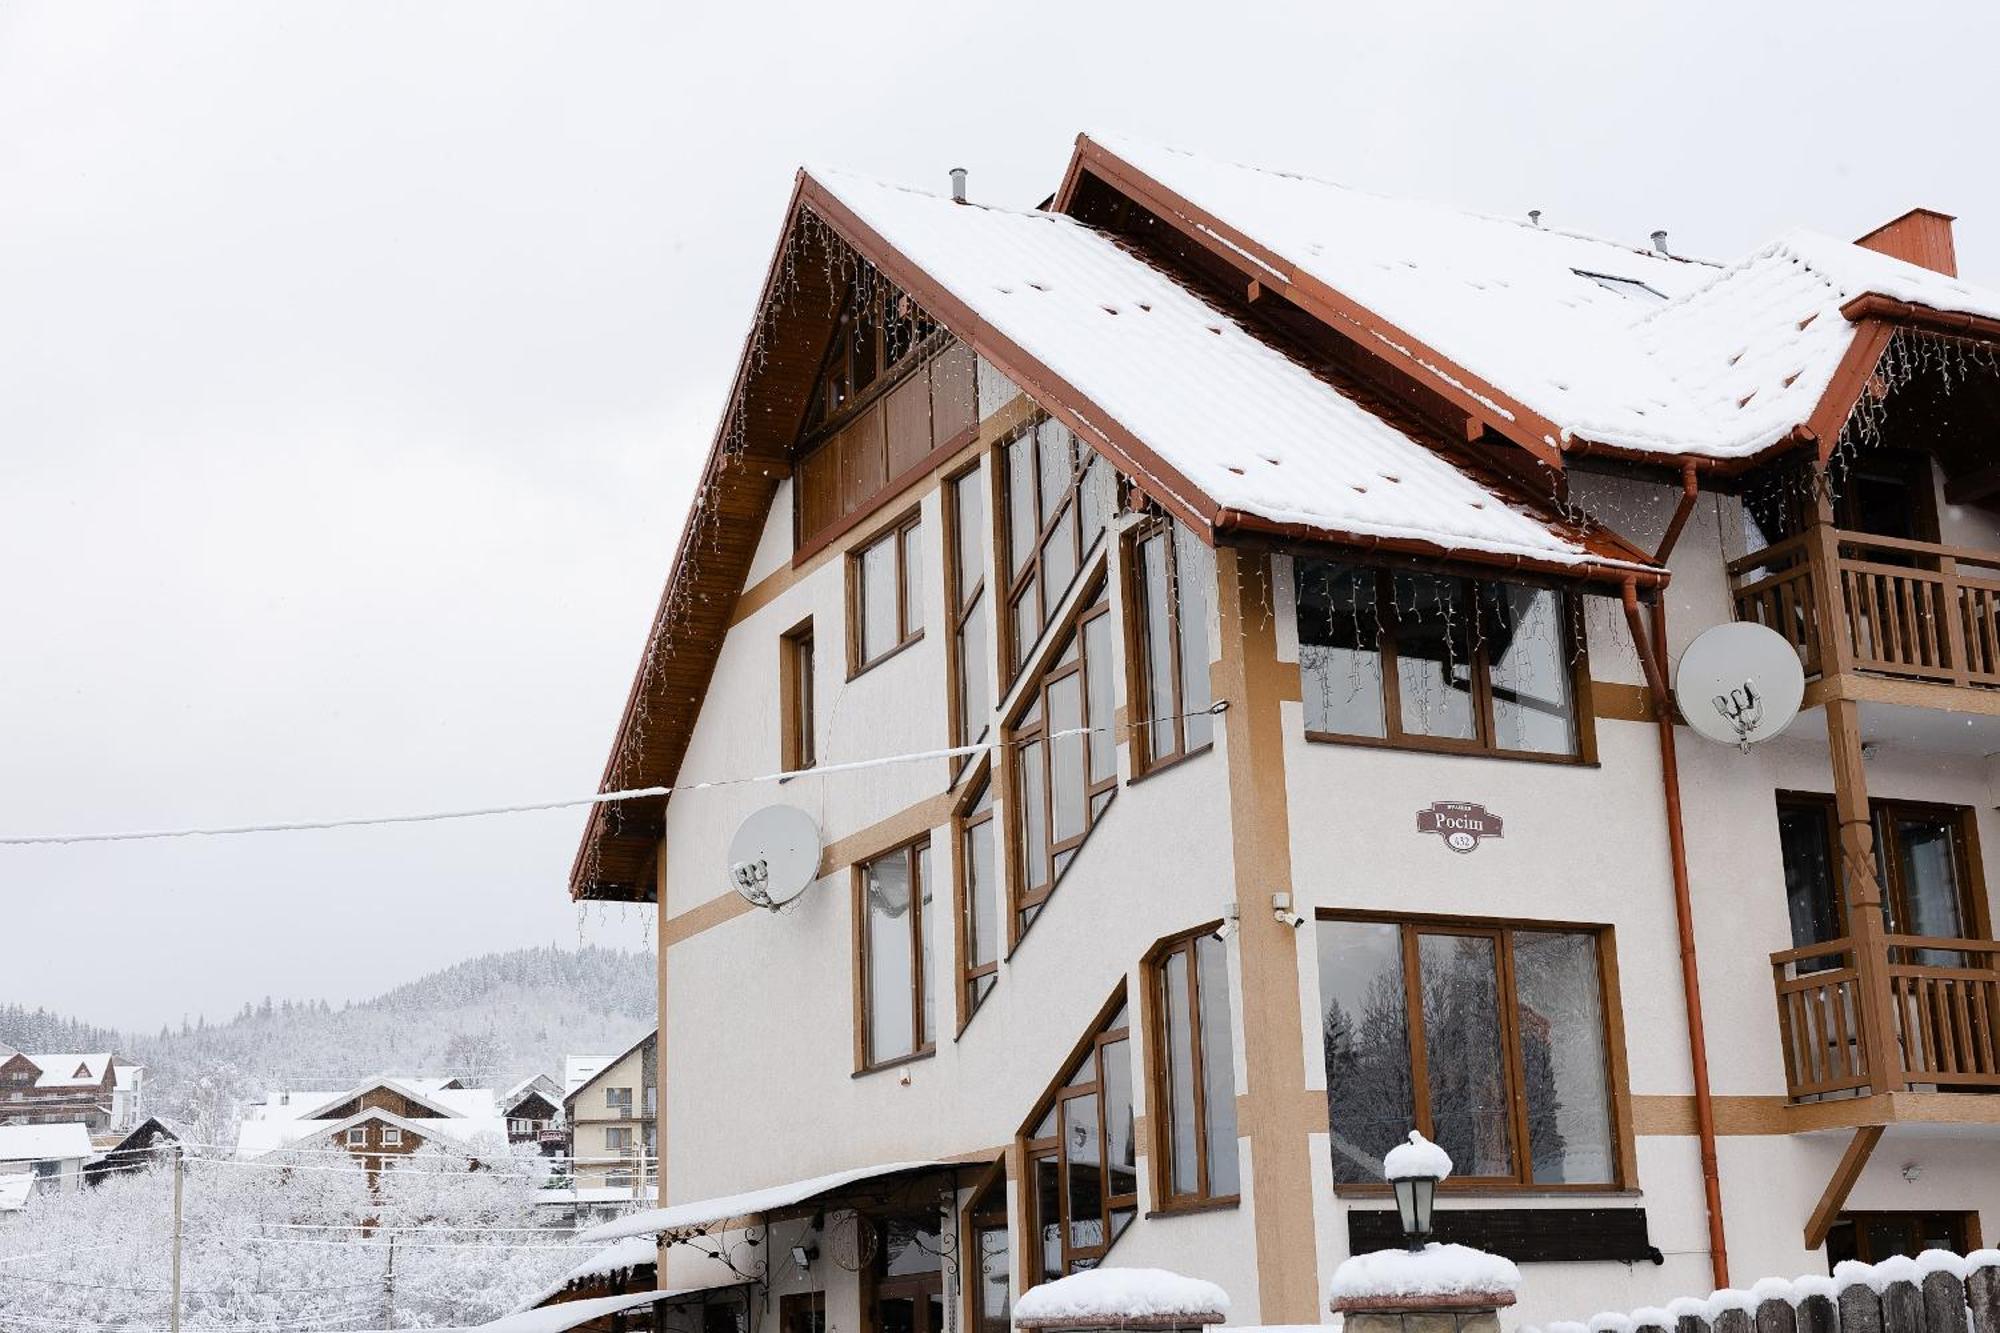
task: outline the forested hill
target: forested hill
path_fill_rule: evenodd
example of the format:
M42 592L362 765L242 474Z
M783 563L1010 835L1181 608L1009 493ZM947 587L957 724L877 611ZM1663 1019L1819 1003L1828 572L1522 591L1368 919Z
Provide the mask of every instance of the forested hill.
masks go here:
M588 947L578 950L541 948L483 955L418 979L373 999L336 1008L321 1001L250 1002L229 1022L172 1025L150 1033L120 1033L19 1004L0 1005L0 1042L23 1050L111 1050L148 1066L147 1110L187 1121L205 1132L232 1136L239 1106L277 1088L336 1091L370 1075L384 1073L456 1075L472 1086L506 1087L529 1073L544 1072L559 1079L564 1054L616 1053L638 1039L655 1021L655 972L651 955Z

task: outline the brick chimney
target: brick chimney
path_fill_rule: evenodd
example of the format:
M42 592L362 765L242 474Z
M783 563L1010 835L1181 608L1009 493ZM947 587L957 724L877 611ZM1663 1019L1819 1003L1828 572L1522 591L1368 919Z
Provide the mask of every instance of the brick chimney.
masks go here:
M1858 238L1857 245L1954 277L1957 273L1951 216L1931 209L1919 207L1911 210Z

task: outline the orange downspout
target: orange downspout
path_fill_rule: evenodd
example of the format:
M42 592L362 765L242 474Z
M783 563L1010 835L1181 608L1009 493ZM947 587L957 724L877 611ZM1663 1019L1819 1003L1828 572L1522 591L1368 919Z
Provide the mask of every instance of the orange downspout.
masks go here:
M1633 642L1641 660L1653 698L1659 746L1695 1104L1700 1161L1706 1205L1714 1289L1721 1290L1729 1285L1714 1115L1698 971L1693 917L1678 772L1673 703L1667 687L1662 656L1666 639L1666 612L1664 598L1656 595L1652 603L1650 636L1640 612L1635 581L1622 584L1621 597Z

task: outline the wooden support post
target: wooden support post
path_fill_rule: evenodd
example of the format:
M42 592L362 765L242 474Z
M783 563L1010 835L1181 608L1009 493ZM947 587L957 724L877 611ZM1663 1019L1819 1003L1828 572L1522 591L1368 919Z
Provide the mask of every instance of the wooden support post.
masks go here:
M1853 634L1840 567L1839 532L1833 517L1830 498L1823 485L1818 488L1815 520L1809 529L1805 548L1818 631L1818 658L1822 679L1830 679L1852 671Z
M1882 887L1873 844L1873 828L1858 719L1858 703L1851 699L1829 699L1825 707L1841 857L1847 893L1847 931L1854 957L1861 1043L1871 1094L1899 1090L1906 1086L1903 1056L1897 1042L1891 994Z
M1810 1218L1804 1232L1805 1249L1817 1249L1824 1244L1827 1234L1883 1134L1884 1126L1868 1125L1857 1129Z

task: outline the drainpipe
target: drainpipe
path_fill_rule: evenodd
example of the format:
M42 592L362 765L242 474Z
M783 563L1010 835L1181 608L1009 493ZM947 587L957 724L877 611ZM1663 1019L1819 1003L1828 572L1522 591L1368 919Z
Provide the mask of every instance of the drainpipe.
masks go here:
M1651 606L1651 634L1640 612L1635 582L1628 580L1622 584L1621 598L1631 636L1644 668L1654 704L1659 746L1694 1094L1700 1159L1707 1214L1714 1289L1727 1289L1729 1282L1713 1108L1699 980L1677 761L1673 705L1665 677L1666 610L1663 597L1656 596Z
M1664 565L1676 545L1699 494L1696 465L1690 461L1683 464L1683 491L1654 559L1654 563Z

